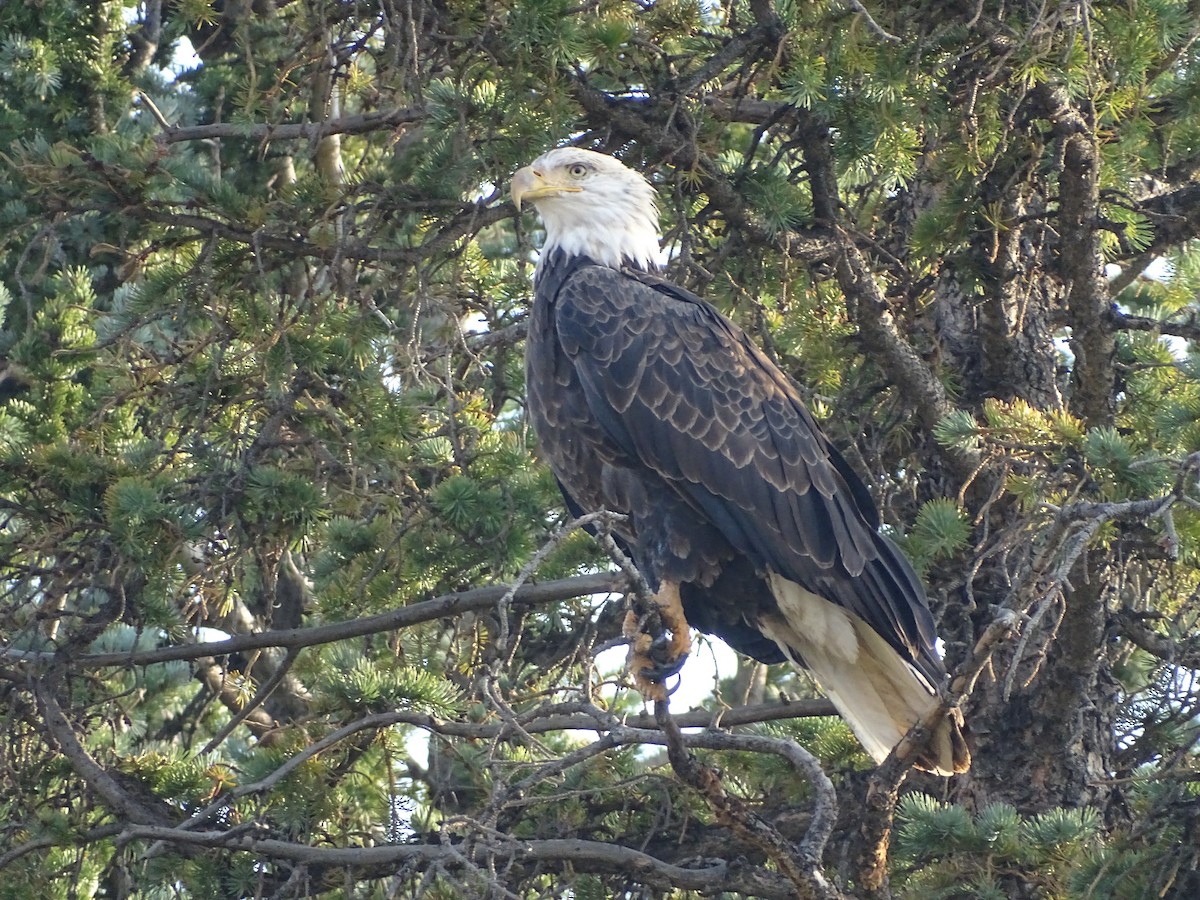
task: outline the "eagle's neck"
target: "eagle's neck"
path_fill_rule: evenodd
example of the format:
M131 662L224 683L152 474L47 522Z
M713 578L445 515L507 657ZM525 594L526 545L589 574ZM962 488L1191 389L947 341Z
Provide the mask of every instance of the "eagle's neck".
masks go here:
M588 209L589 217L585 220L576 215L555 215L556 210L541 210L546 229L546 239L538 262L537 275L541 274L549 260L554 257L562 258L585 257L597 264L614 268L628 267L643 271L657 271L660 267L659 236L655 212L652 205L645 209Z

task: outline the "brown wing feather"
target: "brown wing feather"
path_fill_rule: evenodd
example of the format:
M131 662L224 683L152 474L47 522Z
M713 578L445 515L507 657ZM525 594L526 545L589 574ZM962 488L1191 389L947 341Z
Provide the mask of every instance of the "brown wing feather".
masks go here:
M554 317L559 340L577 375L592 415L609 438L630 458L652 468L698 507L736 549L787 578L855 612L899 650L915 660L934 681L942 670L933 648L934 628L919 581L895 546L877 531L877 514L864 486L821 432L785 375L735 326L704 301L671 284L598 266L576 268L557 291Z

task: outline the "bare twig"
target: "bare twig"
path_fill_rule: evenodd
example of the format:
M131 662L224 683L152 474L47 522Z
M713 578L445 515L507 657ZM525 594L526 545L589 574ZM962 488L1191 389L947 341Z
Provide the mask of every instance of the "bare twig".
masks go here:
M505 659L510 637L509 633L508 612L517 592L534 574L547 557L574 531L591 526L599 526L601 535L607 538L614 517L625 518L617 514L602 509L571 520L556 530L522 567L509 588L496 604L499 627L497 642L499 650L497 660ZM643 576L631 565L621 567L624 575L636 584Z
M797 897L835 900L843 895L826 879L821 866L821 854L836 817L836 797L832 784L821 769L817 760L793 742L745 735L722 735L722 741L709 743L712 734L685 738L669 712L668 700L655 702L655 716L668 751L668 758L676 774L699 793L713 810L719 822L762 850L793 883ZM696 759L688 750L689 746L712 746L720 742L720 749L740 749L781 753L808 776L819 796L809 836L799 845L794 845L780 834L776 828L757 814L742 800L726 792L718 774L710 767Z
M146 91L139 90L137 93L140 100L146 107L156 121L163 129L168 130L172 127L154 101Z
M888 32L879 25L859 0L845 0L848 6L863 17L867 26L868 30L880 40L889 43L901 43L900 38Z
M689 783L699 787L717 811L722 822L765 852L787 872L791 885L764 871L741 866L734 873L723 864L703 869L709 889L743 892L765 897L809 896L833 899L841 896L825 879L820 869L821 856L836 819L836 796L817 759L793 742L763 736L712 731L683 735L678 725L692 725L692 716L676 721L658 707L653 721L646 716L634 721L660 727L634 727L617 721L604 711L584 706L592 729L608 729L598 740L536 770L523 781L509 786L513 802L522 803L522 790L619 745L662 744L678 758L682 752ZM398 855L390 855L387 848L322 848L254 838L252 825L230 832L196 832L196 828L241 797L270 790L307 761L359 731L407 722L447 734L468 734L470 723L443 722L411 712L392 712L365 717L311 744L262 780L232 790L176 828L126 827L120 839L250 850L264 856L323 865L386 866L415 858L424 861L456 859L441 855L444 844L412 844ZM812 782L817 796L811 823L804 838L794 846L739 799L725 793L715 772L692 758L687 749L692 747L728 751L766 753L782 756ZM475 820L462 820L471 830L471 841L456 848L458 866L483 866L493 857L516 863L529 859L567 859L583 871L607 871L602 860L617 857L630 867L625 872L650 885L698 890L695 870L671 865L620 846L590 842L514 841L498 831L478 828ZM578 724L585 716L576 715L572 724Z
M406 725L444 736L480 740L510 740L519 736L571 730L617 734L617 743L663 743L655 716L643 715L619 719L586 703L563 704L576 712L549 713L521 722L519 728L512 721L479 723L448 720L409 710L398 710L368 715L354 721L309 744L263 779L234 788L192 815L185 827L191 827L204 822L241 797L270 790L299 766L357 733ZM718 720L723 728L775 720L837 714L826 700L805 700L786 703L772 703L736 708L717 713L707 710L696 710L673 717L676 727L716 729ZM723 734L715 730L686 737L697 746L704 746L705 735Z

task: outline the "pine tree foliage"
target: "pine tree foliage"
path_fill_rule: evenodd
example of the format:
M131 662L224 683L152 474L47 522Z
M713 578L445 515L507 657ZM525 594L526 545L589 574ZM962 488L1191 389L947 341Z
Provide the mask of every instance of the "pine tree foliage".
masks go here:
M923 794L909 794L900 806L896 858L897 864L913 868L910 888L914 896L991 898L1012 896L1013 886L1027 880L1036 884L1043 896L1076 897L1069 889L1075 871L1089 863L1100 827L1094 810L1054 810L1025 820L1008 804L991 804L972 816L959 807L942 804Z
M1200 468L1200 9L1194 0L1077 3L620 0L354 0L58 2L0 5L0 683L6 726L0 745L0 897L610 897L761 896L1194 897L1197 893ZM895 820L890 884L876 864L892 823L859 746L804 676L743 665L687 723L697 766L689 776L604 649L620 646L624 583L598 542L570 522L523 417L523 334L538 227L504 199L513 170L564 141L615 153L656 185L672 277L712 299L793 375L814 414L870 485L885 525L922 571L952 668L1006 611L1022 626L996 645L963 709L974 733L974 769L944 786L915 774ZM788 753L807 747L830 774L841 812L827 840L804 844L828 812L826 787ZM681 677L696 685L700 651Z
M906 887L911 896L999 898L1023 894L1031 884L1037 896L1069 898L1127 898L1162 895L1180 878L1181 865L1193 865L1195 853L1180 847L1177 832L1134 837L1119 832L1105 836L1095 809L1055 809L1030 817L1023 817L1009 804L991 804L973 815L956 806L938 801L924 794L912 793L905 797L899 807L895 864L912 872ZM1139 803L1160 803L1176 792L1145 784L1136 793Z

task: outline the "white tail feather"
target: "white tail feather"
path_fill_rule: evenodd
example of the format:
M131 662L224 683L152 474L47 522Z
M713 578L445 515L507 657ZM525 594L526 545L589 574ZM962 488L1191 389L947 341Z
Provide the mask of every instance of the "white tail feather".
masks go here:
M773 573L770 583L780 609L780 615L761 618L759 628L788 654L799 653L805 669L813 676L876 763L882 762L910 728L934 708L938 701L934 688L904 658L858 616ZM953 748L949 729L938 729L928 753L938 774L950 775L954 773Z

